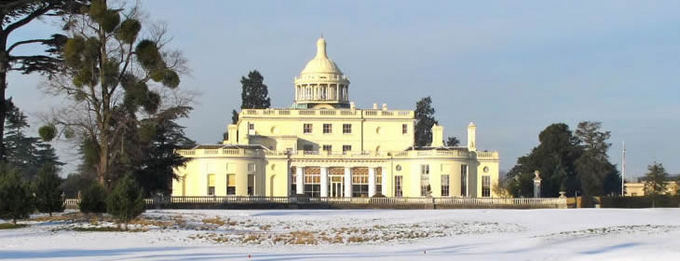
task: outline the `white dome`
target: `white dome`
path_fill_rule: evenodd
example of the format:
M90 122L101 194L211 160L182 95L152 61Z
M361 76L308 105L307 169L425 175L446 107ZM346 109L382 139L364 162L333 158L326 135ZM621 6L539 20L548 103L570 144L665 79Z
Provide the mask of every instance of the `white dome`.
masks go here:
M316 55L313 59L309 61L301 73L301 76L305 75L314 74L343 74L339 68L332 60L328 58L326 51L326 44L325 39L322 37L317 40L317 51Z

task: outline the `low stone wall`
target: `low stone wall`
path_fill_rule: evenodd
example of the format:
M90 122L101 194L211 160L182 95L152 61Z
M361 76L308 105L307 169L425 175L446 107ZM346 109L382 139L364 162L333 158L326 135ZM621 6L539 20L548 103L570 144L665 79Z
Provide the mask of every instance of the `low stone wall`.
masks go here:
M507 199L499 198L454 198L450 197L432 198L388 198L384 197L362 198L319 198L302 196L284 197L240 197L234 196L218 197L207 196L205 197L179 197L146 199L147 208L166 209L468 209L491 208L525 209L538 208L567 208L567 202L566 198L511 198ZM66 199L66 208L77 209L78 199Z

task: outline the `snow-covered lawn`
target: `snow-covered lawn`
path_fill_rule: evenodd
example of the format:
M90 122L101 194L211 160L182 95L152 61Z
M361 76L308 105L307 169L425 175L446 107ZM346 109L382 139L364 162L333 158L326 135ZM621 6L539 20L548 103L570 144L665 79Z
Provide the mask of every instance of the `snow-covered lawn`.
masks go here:
M91 232L78 230L116 226L105 220L90 222L75 217L74 213L53 219L44 218L28 222L30 226L18 229L0 230L0 259L37 260L61 259L66 260L328 260L362 259L367 260L622 260L680 260L680 209L543 209L539 210L154 210L145 212L143 220L129 226L137 232Z

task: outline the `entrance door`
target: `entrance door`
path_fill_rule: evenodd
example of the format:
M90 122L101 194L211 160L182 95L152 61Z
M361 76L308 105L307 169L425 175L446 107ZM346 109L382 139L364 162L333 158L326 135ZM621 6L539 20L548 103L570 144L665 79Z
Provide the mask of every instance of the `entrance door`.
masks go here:
M342 176L332 176L330 177L331 181L329 185L329 196L332 197L343 197L344 195L344 177Z

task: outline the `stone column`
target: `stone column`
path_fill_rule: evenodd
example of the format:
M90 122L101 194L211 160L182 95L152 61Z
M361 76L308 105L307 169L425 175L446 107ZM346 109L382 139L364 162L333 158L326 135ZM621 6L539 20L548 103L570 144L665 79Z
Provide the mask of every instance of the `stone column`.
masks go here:
M328 197L328 172L327 174L328 168L326 167L321 167L320 170L320 196L323 197Z
M297 167L296 168L296 194L304 194L304 183L303 168L299 166Z
M371 167L369 167L368 170L368 180L369 178L368 185L369 185L368 190L368 196L370 197L374 196L376 192L375 175L375 168Z
M352 197L352 185L351 168L347 167L345 167L344 176L344 184L345 188L344 193L345 194L344 197Z
M381 186L382 184L381 190L381 194L385 196L387 196L388 187L387 185L387 181L388 181L386 168L382 168L381 174L382 178Z

